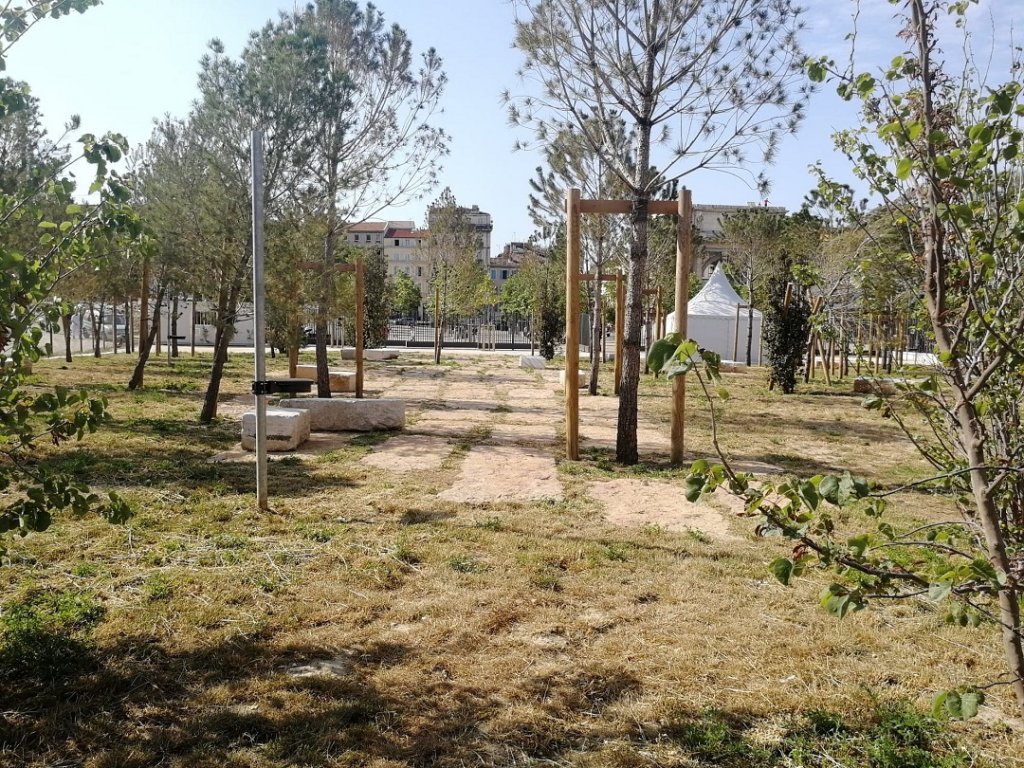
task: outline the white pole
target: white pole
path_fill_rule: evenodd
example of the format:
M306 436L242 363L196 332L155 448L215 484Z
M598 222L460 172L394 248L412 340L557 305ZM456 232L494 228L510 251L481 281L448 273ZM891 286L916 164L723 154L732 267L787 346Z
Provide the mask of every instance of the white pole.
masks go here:
M264 310L264 222L263 177L264 171L263 136L259 130L253 130L251 148L252 156L253 270L255 369L255 381L264 383L266 379ZM257 506L260 511L268 511L266 430L267 426L267 394L256 394L256 441L257 469L256 482Z

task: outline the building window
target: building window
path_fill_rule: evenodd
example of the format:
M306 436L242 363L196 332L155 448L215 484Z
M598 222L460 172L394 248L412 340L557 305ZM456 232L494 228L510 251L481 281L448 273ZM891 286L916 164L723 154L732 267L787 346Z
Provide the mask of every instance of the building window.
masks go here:
M419 266L417 268L417 277L422 277L422 268L423 267Z
M215 325L217 314L215 310L211 311L202 311L196 310L194 313L194 325Z
M399 239L395 239L394 241L394 245L396 246L400 246L400 241Z
M508 270L502 270L501 276L502 280L506 280L508 277Z

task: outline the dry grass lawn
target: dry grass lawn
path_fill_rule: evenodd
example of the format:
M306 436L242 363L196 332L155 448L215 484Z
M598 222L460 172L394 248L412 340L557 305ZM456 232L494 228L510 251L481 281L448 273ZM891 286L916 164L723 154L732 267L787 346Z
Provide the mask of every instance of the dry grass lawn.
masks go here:
M596 766L940 766L1024 764L1020 732L999 720L1014 710L1002 690L991 691L987 716L965 724L922 726L906 708L924 710L936 691L993 679L1001 669L995 630L953 628L926 602L884 606L836 621L816 605L826 579L816 574L784 589L765 570L786 544L752 536L753 521L731 514L723 500L708 501L691 526L611 523L599 498L626 498L638 510L680 498L683 474L667 465L669 385L648 377L642 384L643 465L617 469L602 431L614 427L615 399L581 397L584 435L594 434L579 463L561 460L562 411L556 371L522 371L512 356L451 355L437 368L424 357L405 352L398 361L368 365L368 394L406 397L410 416L405 438L388 452L385 434L338 441L326 452L276 460L271 466L272 515L255 512L253 464L207 461L236 444L252 358L232 357L223 391L222 420L210 428L196 424L208 358L152 363L142 393L124 392L130 365L123 357L38 364L38 382L84 385L109 397L113 422L80 445L44 449L39 461L126 496L137 512L128 526L60 519L49 532L13 542L14 564L0 570L0 600L9 618L26 605L52 618L21 632L24 648L7 643L0 682L0 765L77 766ZM926 471L894 427L862 409L846 385L807 387L791 398L768 392L759 372L726 376L731 395L722 412L722 444L737 460L770 464L800 475L847 470L896 485ZM485 489L505 481L524 493L455 501L467 465L496 478ZM691 386L686 444L693 457L710 455L707 413ZM896 498L898 517L925 520L949 511L939 497L914 492ZM544 493L534 493L530 477L549 462L554 470Z

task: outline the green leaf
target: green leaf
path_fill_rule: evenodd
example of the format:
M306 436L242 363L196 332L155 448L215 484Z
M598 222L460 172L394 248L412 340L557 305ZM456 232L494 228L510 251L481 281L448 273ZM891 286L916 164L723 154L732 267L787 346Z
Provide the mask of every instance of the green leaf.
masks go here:
M963 720L967 720L976 716L978 712L979 706L984 700L984 694L980 691L968 691L960 695L960 715Z
M870 543L870 538L869 534L863 534L853 537L847 541L853 555L858 558L863 558L864 555Z
M657 340L652 344L647 356L647 363L650 368L655 371L661 372L666 362L673 357L679 345L679 341L671 336L666 338Z
M929 587L928 594L928 598L931 602L938 603L942 602L950 595L952 586L949 582L943 582L941 583L933 584Z
M818 493L831 504L839 506L840 488L840 482L835 476L825 476L818 485Z
M808 507L812 510L817 510L820 502L820 497L813 483L809 481L805 481L800 484L799 489L800 496Z
M701 497L705 483L703 476L690 475L684 481L684 497L691 503L696 503Z
M795 563L789 558L781 557L772 561L768 567L771 572L784 586L789 586L792 578L796 569Z
M908 157L904 157L897 163L896 174L897 178L901 180L906 180L908 179L913 166L913 160Z

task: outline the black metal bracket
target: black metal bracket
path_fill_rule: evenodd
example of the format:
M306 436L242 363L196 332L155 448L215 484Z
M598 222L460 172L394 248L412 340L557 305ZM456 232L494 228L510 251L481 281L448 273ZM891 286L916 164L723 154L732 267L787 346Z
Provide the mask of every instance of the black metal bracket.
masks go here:
M252 394L259 396L263 395L309 393L312 389L313 381L307 379L291 378L286 379L276 379L261 381L253 381L252 386Z

